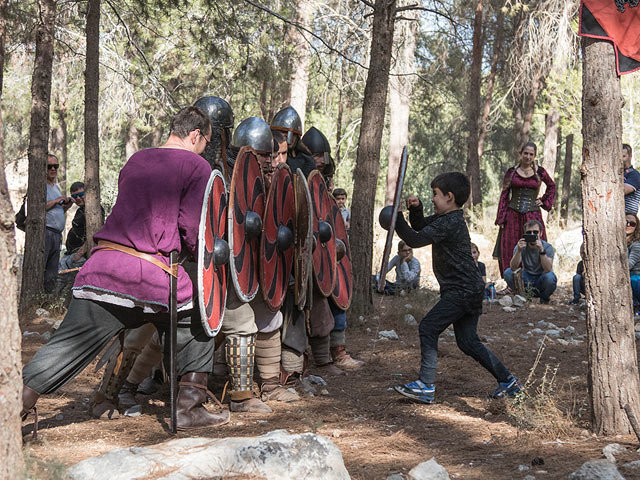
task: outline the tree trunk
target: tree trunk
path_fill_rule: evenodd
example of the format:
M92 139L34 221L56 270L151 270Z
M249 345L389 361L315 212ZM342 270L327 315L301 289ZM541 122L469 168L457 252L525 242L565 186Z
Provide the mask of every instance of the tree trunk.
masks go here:
M418 10L408 10L402 14L407 20L400 21L394 35L394 43L397 47L396 61L392 69L392 75L389 82L389 105L390 117L389 140L389 157L386 180L385 206L391 204L395 193L398 171L403 147L409 143L409 123L410 103L414 80L412 75L415 71L414 65L416 42L416 34L418 22ZM399 6L408 4L407 0L400 2Z
M557 155L557 151L559 123L560 115L557 109L552 105L549 112L545 117L545 137L544 141L542 166L548 173L552 180L555 175ZM545 224L550 213L543 209L542 212L542 216ZM539 196L544 195L546 188L546 184L542 183L540 189Z
M309 77L309 70L311 61L310 48L309 42L305 38L301 30L292 25L288 33L289 39L289 45L294 45L294 52L291 59L291 66L290 89L289 95L291 106L299 113L303 126L305 122L307 96ZM297 4L297 9L296 22L305 27L309 25L313 12L313 4L311 0L299 0Z
M0 310L0 364L2 368L0 375L0 421L2 427L0 435L0 456L3 460L0 464L0 478L11 479L22 478L23 464L20 412L22 407L22 374L21 351L21 335L18 322L17 301L18 293L13 209L11 203L4 168L4 128L0 109L0 268L3 273L0 277L0 289L5 299ZM4 50L6 0L0 0L0 71L4 69ZM0 72L0 106L2 102L2 76Z
M28 213L26 223L25 247L20 298L20 310L25 311L37 295L43 290L44 268L46 182L48 143L50 124L50 106L52 71L54 47L54 24L56 12L56 0L40 0L38 24L36 34L36 48L31 89L32 99L30 133L30 141L28 149L29 170L28 175Z
M85 108L84 112L85 142L84 148L85 160L85 198L86 232L89 252L93 245L93 235L102 227L102 216L100 206L99 146L98 115L99 71L99 43L100 21L100 0L88 0L86 31L87 46L85 78Z
M52 130L51 141L51 152L59 158L58 183L63 194L67 191L68 148L67 141L66 106L65 102L58 98L58 104L55 109L58 120L58 125Z
M164 130L163 126L160 121L157 126L154 129L152 135L152 146L154 147L158 147L162 145L163 144L163 140Z
M520 98L520 103L517 107L519 111L516 116L516 123L515 128L516 132L516 141L514 145L514 158L519 158L520 150L523 145L528 142L531 128L531 124L535 108L535 104L543 81L541 69L535 73L535 79L532 83L532 89L525 95Z
M569 133L566 138L565 157L562 188L561 205L561 214L562 222L565 227L568 223L570 190L573 150L573 143L574 135Z
M619 79L616 75L614 50L609 42L586 38L582 38L583 62L582 133L583 137L582 192L583 221L586 252L585 265L585 282L587 299L588 377L593 431L599 435L628 434L631 429L623 407L629 403L636 416L640 415L640 388L633 322L633 302L628 273L629 269L626 250L623 181L621 159L622 129L621 111L622 99Z
M486 138L488 126L488 121L491 109L493 91L495 83L502 44L504 25L504 13L499 7L496 22L496 30L495 34L491 61L490 72L487 82L486 92L483 106L478 138L478 157L481 158L483 154Z
M354 187L352 207L353 216L351 226L354 289L353 290L352 313L357 316L370 313L373 307L371 285L373 238L373 213L376 189L379 172L380 151L384 122L394 29L396 0L376 0L374 10L370 62L364 94L362 116L354 176Z
M478 152L478 140L479 134L478 130L480 115L481 77L481 70L483 54L482 15L483 17L483 0L476 0L475 5L475 11L471 69L470 70L470 79L467 99L468 103L468 128L469 132L468 143L468 155L467 159L466 172L471 184L471 193L467 204L472 207L476 213L480 215L482 211L482 201L480 175L480 164Z
M135 153L140 149L139 144L139 133L137 128L135 124L135 118L131 117L128 126L126 133L125 148L125 156L127 160Z

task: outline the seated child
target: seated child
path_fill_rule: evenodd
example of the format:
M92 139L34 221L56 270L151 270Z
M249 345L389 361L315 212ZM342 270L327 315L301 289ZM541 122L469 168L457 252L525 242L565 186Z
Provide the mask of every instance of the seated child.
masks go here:
M520 391L518 380L480 340L477 333L477 327L482 308L484 284L472 258L469 232L461 209L470 195L470 182L464 174L457 172L440 174L431 182L435 215L424 218L422 204L414 194L406 199L411 226L407 224L403 214L398 215L395 229L397 234L411 247L417 248L432 244L433 270L440 286L440 299L421 321L419 328L421 351L421 366L418 380L394 387L397 392L416 401L429 404L435 401L435 379L439 336L449 325L453 324L457 345L465 353L481 364L499 383L492 397L499 398L513 396Z
M484 296L489 299L491 298L495 298L495 291L494 282L487 282L486 271L486 267L484 263L479 261L479 249L475 243L471 243L471 253L475 263L485 285Z
M418 289L420 279L421 267L419 260L413 257L413 249L407 246L404 241L400 241L398 245L398 254L392 258L388 265L387 272L390 272L394 267L396 271L396 282L386 282L385 287L385 294L389 295L393 295L401 290Z

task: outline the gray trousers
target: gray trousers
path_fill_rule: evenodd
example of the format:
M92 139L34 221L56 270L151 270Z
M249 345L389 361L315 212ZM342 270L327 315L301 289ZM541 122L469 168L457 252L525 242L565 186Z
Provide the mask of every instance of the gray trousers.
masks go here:
M128 308L101 302L73 298L63 321L48 343L39 349L31 361L23 367L23 383L42 395L54 392L74 378L94 359L113 337L125 329L133 329L149 322L155 324L161 338L168 337L168 313L154 314L143 313L141 308ZM198 314L194 315L191 322L189 315L194 311L180 312L180 324L177 330L177 366L178 376L190 372L211 372L213 364L214 338L207 336L203 329ZM169 340L164 342L165 358L168 362Z
M46 227L45 236L45 253L44 257L45 261L44 284L44 290L48 293L53 293L55 286L55 282L58 272L60 258L62 234L60 232L56 232Z

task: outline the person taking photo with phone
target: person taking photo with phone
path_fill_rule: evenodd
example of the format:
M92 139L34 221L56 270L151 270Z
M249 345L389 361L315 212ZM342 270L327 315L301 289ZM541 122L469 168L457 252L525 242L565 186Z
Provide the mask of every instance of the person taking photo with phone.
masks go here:
M523 284L525 288L533 288L535 297L540 297L540 304L548 304L551 296L557 288L557 278L553 271L554 250L551 244L541 239L542 223L536 220L530 220L524 224L524 235L519 240L513 251L513 255L510 262L510 267L504 273L504 278L511 290L515 288L514 276L517 270L521 268Z

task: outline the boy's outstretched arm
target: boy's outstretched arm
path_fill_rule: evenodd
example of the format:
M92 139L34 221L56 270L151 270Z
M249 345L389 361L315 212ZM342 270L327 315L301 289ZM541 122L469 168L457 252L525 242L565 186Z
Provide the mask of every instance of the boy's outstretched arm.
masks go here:
M397 217L395 229L400 238L405 241L407 245L413 248L417 248L432 244L439 240L432 235L432 229L427 226L418 231L415 230L408 225L402 213L399 213Z
M407 198L407 205L409 213L409 222L411 226L414 230L419 231L428 225L435 219L437 215L432 215L425 218L423 211L423 205L421 201L415 196L413 195L409 197L414 199L412 204L410 205L411 202ZM417 200L417 204L415 203Z

